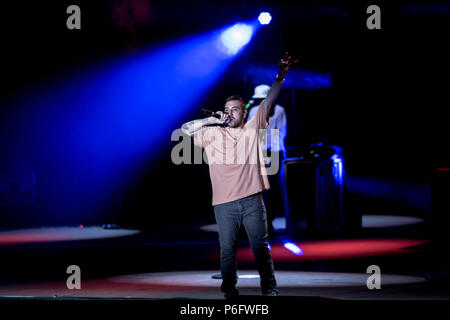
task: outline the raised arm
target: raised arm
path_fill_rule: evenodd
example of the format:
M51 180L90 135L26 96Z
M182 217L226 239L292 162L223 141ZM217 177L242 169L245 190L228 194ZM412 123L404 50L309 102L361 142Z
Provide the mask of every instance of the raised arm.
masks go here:
M291 64L298 61L289 56L288 52L286 52L284 58L280 61L278 74L277 74L275 82L272 85L269 91L264 101L263 99L262 105L265 111L266 119L270 119L270 114L272 114L272 108L274 108L274 102L278 95L281 89L282 84L284 81L287 73Z

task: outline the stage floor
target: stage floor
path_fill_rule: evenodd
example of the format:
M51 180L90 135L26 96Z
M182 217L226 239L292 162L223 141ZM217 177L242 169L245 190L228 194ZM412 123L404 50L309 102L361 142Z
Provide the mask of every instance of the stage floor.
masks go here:
M224 299L219 289L221 280L214 277L219 274L219 250L218 237L213 225L205 221L186 226L164 226L153 232L130 229L107 229L97 226L71 226L0 231L0 253L2 257L0 280L0 298L50 298L69 299L78 298L171 299L175 298L210 299ZM445 245L437 242L422 228L420 220L408 218L402 221L410 221L413 229L406 229L399 219L392 217L383 221L391 221L394 225L378 225L379 215L365 219L370 222L359 234L334 236L326 238L291 239L280 229L270 243L278 284L281 296L325 297L335 299L364 300L387 299L391 300L416 299L450 299L450 263L445 251ZM238 245L238 285L241 295L256 296L261 295L258 275L248 243L244 237ZM72 275L66 271L70 265L80 266L81 274L81 289L68 289L66 281ZM366 284L372 273L367 273L367 267L377 265L381 271L381 289L369 289Z

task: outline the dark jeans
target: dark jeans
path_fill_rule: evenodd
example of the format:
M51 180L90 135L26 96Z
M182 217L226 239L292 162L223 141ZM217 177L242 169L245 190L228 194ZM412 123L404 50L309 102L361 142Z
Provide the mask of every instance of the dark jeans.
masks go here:
M215 216L219 231L219 236L221 252L221 272L223 281L220 289L225 293L234 292L237 281L237 275L236 271L237 267L236 252L238 241L238 235L240 227L244 225L256 263L257 268L260 276L260 282L262 293L264 294L271 290L276 289L276 283L273 263L268 246L268 232L266 212L262 197L260 193L251 196L226 203L214 206Z

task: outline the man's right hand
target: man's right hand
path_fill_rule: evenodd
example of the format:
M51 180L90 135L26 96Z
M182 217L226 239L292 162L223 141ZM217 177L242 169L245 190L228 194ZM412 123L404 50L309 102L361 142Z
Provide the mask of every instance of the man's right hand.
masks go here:
M220 119L213 117L209 117L211 125L212 124L224 124L228 118L229 115L228 114L221 111L215 112L221 116L221 118Z

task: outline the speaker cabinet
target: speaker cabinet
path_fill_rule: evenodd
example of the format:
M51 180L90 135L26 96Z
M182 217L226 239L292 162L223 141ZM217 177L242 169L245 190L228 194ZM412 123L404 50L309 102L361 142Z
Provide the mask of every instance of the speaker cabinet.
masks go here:
M329 159L311 159L305 160L301 158L288 158L283 161L284 178L286 230L291 237L296 237L307 232L323 231L324 232L340 230L344 225L343 205L344 185L344 170L343 157L339 155L335 155Z

